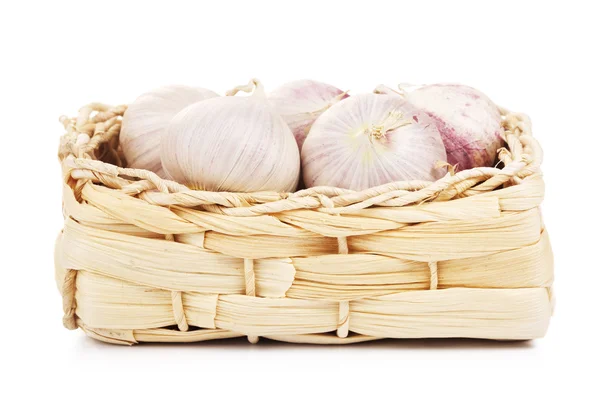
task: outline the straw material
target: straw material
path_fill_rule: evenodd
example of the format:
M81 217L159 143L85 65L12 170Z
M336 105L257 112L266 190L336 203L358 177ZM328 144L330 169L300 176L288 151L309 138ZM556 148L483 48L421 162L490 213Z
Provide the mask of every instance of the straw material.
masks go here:
M59 157L62 165L64 228L57 238L55 260L57 285L63 297L64 325L70 329L80 328L91 337L115 344L134 344L138 342L190 342L246 336L254 344L260 337L298 343L343 344L386 338L460 337L522 340L544 336L552 310L553 261L551 247L538 210L545 191L540 169L542 151L531 133L528 117L503 110L506 148L499 150L500 168L481 167L449 174L435 182L416 181L392 183L359 192L328 187L317 187L290 194L270 192L235 193L192 190L145 170L126 168L118 146L120 119L127 107L92 104L81 109L78 118L60 117L67 132L61 139Z

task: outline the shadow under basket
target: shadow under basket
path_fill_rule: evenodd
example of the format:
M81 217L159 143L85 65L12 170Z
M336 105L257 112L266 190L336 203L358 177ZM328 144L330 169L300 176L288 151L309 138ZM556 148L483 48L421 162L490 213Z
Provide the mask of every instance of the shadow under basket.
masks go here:
M190 342L246 336L253 343L262 338L301 343L342 344L386 338L444 338L448 337L519 340L543 337L552 313L553 258L549 240L539 212L545 189L540 168L543 152L531 133L528 117L502 110L506 147L498 151L499 168L482 167L449 174L435 182L416 181L392 183L359 192L320 186L290 194L271 192L243 193L196 191L145 170L123 168L118 139L121 117L127 107L92 104L81 109L78 118L60 118L67 132L61 139L59 158L62 163L64 228L57 238L55 254L56 281L63 298L64 324L69 329L81 328L88 336L111 343L132 344L144 341L161 342Z

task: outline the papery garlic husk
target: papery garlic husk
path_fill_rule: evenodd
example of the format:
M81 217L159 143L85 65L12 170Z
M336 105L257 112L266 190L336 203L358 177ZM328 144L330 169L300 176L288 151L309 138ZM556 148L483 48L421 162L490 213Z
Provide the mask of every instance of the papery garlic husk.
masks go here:
M317 118L332 105L348 96L345 92L331 85L317 81L304 79L288 82L271 92L268 96L269 102L282 117L291 129L297 142L299 149L301 150L305 139L312 125Z
M445 149L440 135L435 125L427 115L399 97L390 95L360 94L341 101L334 105L321 115L313 125L302 149L302 158L304 181L308 187L324 185L354 190L362 190L395 181L417 180L432 181L439 179L446 173L445 169L438 168L440 163L446 160Z
M416 107L426 111L435 122L445 144L449 164L456 166L457 171L484 166L493 166L497 158L497 151L504 145L502 120L498 107L483 93L471 87L457 84L435 84L421 87L411 91L405 92L405 98Z
M187 106L206 99L218 97L218 94L210 90L179 85L171 85L162 87L146 93L137 98L133 103L129 105L123 117L119 140L129 167L150 170L165 178L160 159L160 145L161 139L166 130L171 119L179 112Z
M246 86L239 86L227 93L228 96L205 100L188 107L174 117L161 143L161 160L166 173L175 180L192 188L201 190L243 192L268 191L286 192L295 190L299 179L300 161L298 148L292 133L284 121L268 103L262 85L258 80L254 79ZM254 93L246 97L232 97L239 91L250 92L254 86Z

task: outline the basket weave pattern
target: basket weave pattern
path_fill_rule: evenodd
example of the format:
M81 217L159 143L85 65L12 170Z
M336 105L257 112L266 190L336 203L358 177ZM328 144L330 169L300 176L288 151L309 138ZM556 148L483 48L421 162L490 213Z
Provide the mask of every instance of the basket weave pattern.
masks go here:
M328 187L317 187L290 194L270 192L235 193L192 190L145 170L125 168L118 146L120 119L127 107L92 104L81 109L77 118L60 117L67 132L61 139L59 153L63 174L63 209L66 223L56 242L56 282L63 296L64 324L68 329L82 328L89 336L112 343L133 344L142 341L197 341L245 336L253 343L261 337L292 342L340 344L386 338L464 337L498 339L531 339L545 335L552 309L553 265L551 247L538 210L545 191L540 169L543 152L532 136L528 117L503 110L506 147L498 152L502 168L482 167L449 174L435 182L416 181L392 183L358 192Z

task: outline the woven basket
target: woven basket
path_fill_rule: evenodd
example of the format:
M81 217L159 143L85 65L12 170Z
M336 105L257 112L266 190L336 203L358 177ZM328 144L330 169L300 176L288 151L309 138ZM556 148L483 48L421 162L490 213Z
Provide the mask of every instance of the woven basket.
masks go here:
M528 117L502 110L507 148L499 150L500 168L483 167L452 173L433 183L421 181L397 182L358 192L322 186L289 194L271 192L235 193L191 190L148 171L125 168L118 146L120 119L126 108L94 104L82 108L77 118L60 118L67 132L62 138L59 153L63 174L63 206L65 225L56 242L56 280L63 297L64 325L70 329L80 328L93 338L117 344L132 344L143 341L186 342L247 336L252 343L261 337L291 342L341 344L386 338L456 337L527 340L545 335L552 310L553 259L548 237L542 222L539 208L545 189L540 170L542 151L531 133Z

